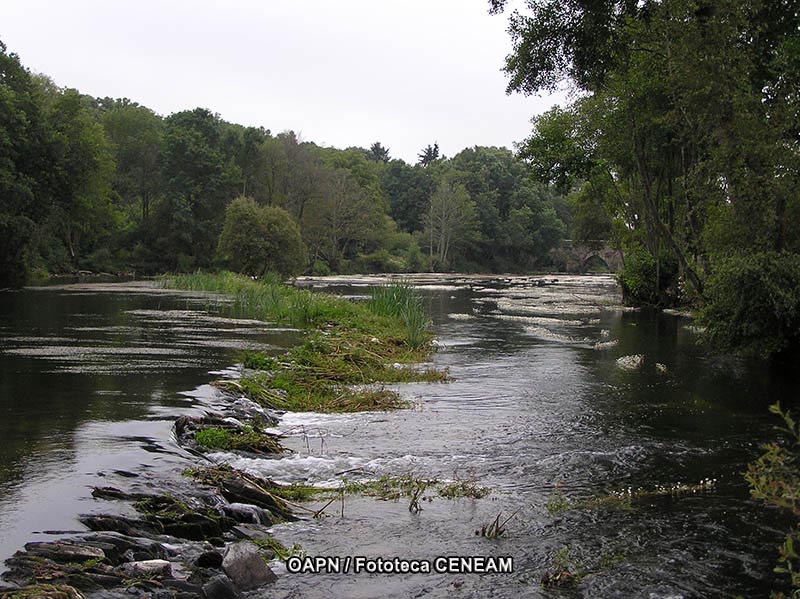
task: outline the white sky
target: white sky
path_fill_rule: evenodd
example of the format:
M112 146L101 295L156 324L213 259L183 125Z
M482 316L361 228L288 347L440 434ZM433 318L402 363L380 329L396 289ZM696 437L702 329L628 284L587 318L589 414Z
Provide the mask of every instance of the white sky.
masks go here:
M211 109L227 121L270 128L274 134L292 128L308 141L342 148L355 145L365 147L379 139L392 155L414 163L420 149L436 140L447 157L474 145L510 146L530 133L530 118L548 109L563 97L527 97L505 94L506 78L500 69L511 47L506 15L488 16L488 0L165 0L73 0L1 0L0 5L0 38L31 70L49 75L60 86L73 87L93 96L128 97L164 115L198 106Z

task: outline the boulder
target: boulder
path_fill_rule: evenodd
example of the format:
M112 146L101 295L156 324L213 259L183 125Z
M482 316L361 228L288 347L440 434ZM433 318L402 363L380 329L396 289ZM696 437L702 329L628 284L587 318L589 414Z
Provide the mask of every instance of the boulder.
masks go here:
M24 547L29 554L48 559L58 563L80 563L92 560L102 560L106 557L104 551L98 547L87 546L69 542L35 542L27 543Z
M253 589L275 581L277 577L267 565L255 545L247 542L238 542L228 546L224 556L222 566L224 571L237 587L243 590Z
M243 596L237 589L231 580L226 575L221 575L211 578L202 588L206 599L238 599Z

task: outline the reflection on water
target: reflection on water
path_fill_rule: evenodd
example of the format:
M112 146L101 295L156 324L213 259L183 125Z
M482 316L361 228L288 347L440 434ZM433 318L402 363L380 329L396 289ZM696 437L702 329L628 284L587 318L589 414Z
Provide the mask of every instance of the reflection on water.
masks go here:
M765 596L775 583L772 566L785 523L750 500L740 473L774 431L765 405L777 399L790 400L790 380L760 367L704 355L684 317L621 310L615 283L608 277L549 277L545 280L438 277L420 280L437 332L436 366L450 368L454 383L397 386L416 406L400 412L338 415L287 414L278 425L294 453L278 460L220 455L238 467L285 482L306 481L336 486L344 476L360 478L409 473L425 478L474 479L495 489L487 499L423 502L423 511L411 514L406 503L349 497L326 518L282 525L275 532L288 546L298 541L310 555L359 555L431 559L439 555L513 555L513 575L339 575L283 573L271 594L277 597L658 597ZM201 410L216 401L207 372L232 364L237 346L278 347L293 342L291 332L267 330L263 323L229 319L208 299L147 291L114 292L115 286L86 286L1 294L2 372L0 469L0 525L11 534L2 536L0 551L6 557L36 530L76 527L74 514L104 507L89 499L86 486L123 469L154 479L182 466L182 453L170 437L173 415ZM622 490L696 483L707 477L718 480L712 490L678 495L647 495L627 509L599 509L550 515L544 506L557 490L569 499L587 499ZM544 590L538 583L554 551L564 547L591 571L575 588ZM374 278L328 280L325 285L338 293L363 297ZM497 516L515 514L504 537L489 540L474 533ZM633 353L645 356L640 369L621 370L616 359Z
M173 442L171 428L175 415L202 409L197 399L179 394L213 378L207 372L232 363L237 350L244 347L273 348L293 342L290 332L271 330L265 323L224 318L216 314L220 303L208 298L167 293L140 285L76 285L0 293L0 516L0 560L34 538L33 532L82 528L75 518L76 514L110 507L90 499L90 485L114 484L115 471L137 471L142 476L153 476L183 463L183 451Z

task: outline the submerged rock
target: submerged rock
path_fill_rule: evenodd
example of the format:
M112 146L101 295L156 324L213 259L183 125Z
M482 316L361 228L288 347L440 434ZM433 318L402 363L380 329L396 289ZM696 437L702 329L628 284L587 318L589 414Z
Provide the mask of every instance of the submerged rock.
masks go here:
M604 350L613 348L617 346L619 342L618 340L611 340L607 341L601 341L594 344L594 349L599 350Z
M249 523L270 526L281 521L276 517L272 513L260 507L251 504L237 503L231 503L222 508L225 515L241 523Z
M243 590L250 590L274 582L278 578L267 565L254 544L247 542L240 542L230 545L227 549L224 556L222 566L224 571L237 587Z
M644 355L640 354L630 355L621 357L616 360L616 363L619 368L630 371L637 370L641 367L644 362Z

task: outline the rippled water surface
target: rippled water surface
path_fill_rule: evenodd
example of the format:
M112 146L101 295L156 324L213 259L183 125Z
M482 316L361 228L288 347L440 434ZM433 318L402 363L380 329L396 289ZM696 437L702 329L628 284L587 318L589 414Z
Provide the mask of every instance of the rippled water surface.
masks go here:
M776 399L790 400L795 381L784 375L728 359L707 357L696 344L690 321L684 317L621 310L616 286L610 278L552 276L536 284L536 279L420 278L438 337L434 365L450 370L454 383L397 386L415 407L400 412L347 415L286 414L278 425L293 453L276 460L218 455L234 465L283 482L305 481L337 487L343 478L369 479L385 474L474 481L493 489L488 498L422 501L423 511L410 513L407 501L389 502L350 497L329 507L330 517L277 526L274 533L287 544L300 543L309 555L358 555L430 559L440 555L508 555L514 558L514 573L493 575L445 574L289 574L284 571L269 597L667 597L766 596L776 582L771 570L786 523L750 500L740 473L774 431L766 406ZM0 398L0 557L6 557L40 530L79 528L74 514L105 508L90 499L88 485L118 480L129 472L154 479L180 470L190 458L173 442L171 426L174 415L211 409L221 399L209 385L210 371L230 367L241 347L281 348L296 341L296 333L271 329L264 323L227 318L218 300L127 285L69 286L0 294L2 394ZM552 514L545 507L556 498L593 501L630 488L647 491L621 508L610 505ZM584 579L568 588L542 589L540 580L562 548ZM377 279L306 281L358 299ZM475 532L498 516L511 517L504 537L486 540ZM654 492L661 487L697 483L703 479L716 479L711 489L675 494ZM633 353L645 356L640 369L622 369L616 359Z

